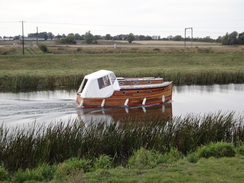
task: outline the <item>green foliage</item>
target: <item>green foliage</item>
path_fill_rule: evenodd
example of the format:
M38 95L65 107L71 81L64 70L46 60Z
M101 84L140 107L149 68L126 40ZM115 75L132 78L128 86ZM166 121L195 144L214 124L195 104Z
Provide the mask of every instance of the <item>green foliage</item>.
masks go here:
M173 147L171 147L169 152L164 155L167 157L168 161L166 162L170 163L175 162L179 160L183 157L183 154L177 149Z
M236 148L236 153L242 155L244 155L244 141L241 141L237 143Z
M0 59L0 87L3 88L17 89L32 88L51 88L60 86L73 87L78 87L82 80L84 75L93 72L93 71L106 68L115 72L117 76L128 77L143 77L147 76L162 77L166 80L172 80L176 85L181 84L211 84L240 83L244 83L244 60L243 53L169 53L155 53L152 48L152 53L132 53L110 54L44 54L28 56L13 55L1 56ZM71 48L59 47L61 53L71 53L67 51ZM89 53L96 53L95 49L91 49ZM49 53L54 47L48 47ZM87 53L83 47L82 52ZM110 49L119 51L121 49ZM121 67L117 67L119 62ZM77 67L77 65L82 65L82 67ZM141 49L136 49L135 52ZM207 50L201 49L204 52Z
M216 143L211 143L208 145L200 147L197 151L192 153L188 154L187 159L189 162L195 163L201 158L206 158L213 157L217 158L226 157L234 157L236 154L236 150L233 144L232 143L222 142L218 142Z
M135 37L133 33L129 33L131 34L127 35L127 39L129 43L132 43L135 39Z
M197 163L199 159L199 155L195 152L191 152L193 153L188 154L186 159L190 162L193 163Z
M222 44L225 45L243 45L244 43L244 32L239 34L235 31L229 34L227 32L226 35L222 37Z
M166 161L163 155L160 153L156 151L150 151L144 148L141 148L135 152L134 155L131 156L128 161L128 167L131 168L145 169L152 168L156 167L157 165Z
M86 159L81 159L71 158L73 159L69 159L58 165L55 174L55 178L60 180L68 178L66 177L73 174L73 173L82 172L86 172L91 170L92 166L91 161Z
M39 181L49 181L53 179L54 178L54 174L56 170L56 166L55 165L51 165L43 164L38 166L34 169L30 169L22 170L17 171L13 176L13 181L17 183L29 182L32 181L32 182Z
M99 157L95 159L94 164L94 166L95 170L100 169L108 169L112 167L112 161L111 157L110 157L106 155L100 155Z
M128 166L129 168L133 168L144 169L153 168L162 163L171 163L177 161L181 158L182 158L182 155L177 149L173 148L170 149L170 152L163 154L160 153L160 152L153 150L148 150L144 148L141 148L135 152L129 159L128 162Z
M115 182L123 180L127 183L133 177L138 178L139 174L141 182L156 181L163 180L156 174L161 173L160 177L164 175L164 180L170 172L170 177L175 176L186 174L192 178L193 173L196 168L199 169L194 173L197 173L197 178L201 174L211 171L211 175L216 173L220 176L220 172L226 171L226 174L232 175L234 174L229 172L228 168L232 169L238 176L233 176L232 179L235 177L237 178L243 175L235 171L242 171L244 158L243 156L238 156L235 158L228 157L228 159L221 157L218 160L214 158L209 158L209 160L201 159L198 164L192 165L191 163L196 163L200 158L199 154L203 149L214 145L221 152L223 152L223 146L232 146L232 144L220 142L217 143L212 143L206 146L203 146L196 151L188 155L187 159L190 163L182 159L182 154L177 149L173 148L168 152L163 154L158 151L152 150L146 150L145 148L141 148L138 150L130 157L127 165L128 169L121 166L113 169L111 163L111 158L106 155L101 155L97 158L93 160L72 158L56 165L51 165L43 164L33 169L20 170L14 173L12 177L9 176L7 171L0 167L0 181L8 181L16 183L54 182L64 182L70 183L79 182L86 182L86 179L92 182L101 182L105 180L108 182ZM151 172L146 179L143 175L147 174L147 168ZM92 180L88 178L94 176ZM186 173L181 173L186 170ZM120 173L115 175L115 172ZM84 170L88 170L85 173Z
M160 182L164 183L169 182L175 183L180 182L197 182L201 183L206 182L211 182L218 183L227 182L236 183L243 182L244 172L243 173L244 163L244 156L239 156L237 157L227 158L223 158L215 159L217 158L202 159L198 164L193 164L183 160L170 164L162 164L152 169L129 169L121 168L111 169L104 172L104 170L100 170L95 172L88 173L83 176L83 180L90 182L96 183L111 182L126 182L135 183L139 182L142 183L149 182L156 183Z
M47 53L48 51L47 45L41 44L37 46L39 47L39 48L42 52Z
M14 174L13 178L13 182L20 183L26 182L29 181L44 181L44 177L38 172L34 170L25 169L27 170L23 171L19 171Z
M67 37L63 38L62 37L59 41L60 44L77 44L77 42L75 40L75 36L73 34L69 34Z
M0 183L2 181L6 181L9 177L9 175L7 171L6 172L5 168L0 166Z
M77 161L85 172L90 170L93 165L82 159L88 157L92 159L99 157L95 162L97 168L102 167L110 167L110 162L108 156L113 157L113 162L119 163L125 163L132 154L141 147L145 147L147 149L165 153L163 158L169 162L177 160L181 155L180 153L186 154L195 151L199 146L213 142L223 141L226 142L233 141L234 145L243 139L244 130L243 126L237 124L242 124L241 119L233 118L233 113L225 114L217 113L219 114L211 114L204 116L187 116L183 118L175 118L169 121L160 118L152 120L152 119L125 121L122 126L118 126L118 123L114 122L107 125L106 121L96 121L88 127L82 126L83 122L76 120L70 121L66 123L58 123L47 126L35 126L29 129L15 129L15 133L11 133L3 127L1 128L0 139L0 150L1 160L7 170L14 171L21 169L32 168L42 163L46 163L50 164L62 162L73 157L77 157L82 160ZM224 152L230 152L227 146ZM146 157L148 155L146 150L143 151ZM98 156L106 154L107 156Z
M239 145L236 149L237 153L241 155L244 155L244 145L240 146Z
M199 149L198 152L200 158L204 157L205 158L214 157L218 158L223 157L231 157L235 156L236 153L233 144L224 142L219 142L215 143L210 143L210 144Z
M48 32L40 32L38 33L32 33L28 34L28 37L33 38L38 38L36 37L40 38L44 38L45 40L49 39L53 39L54 37L54 35L50 32L46 33Z
M106 34L105 36L105 40L111 40L112 38L113 37L109 34Z
M86 44L92 44L94 40L94 38L93 34L89 31L85 33L84 39Z
M54 177L54 173L56 172L57 166L55 165L42 164L40 165L36 168L33 170L38 173L42 176L45 181L49 181L53 179Z

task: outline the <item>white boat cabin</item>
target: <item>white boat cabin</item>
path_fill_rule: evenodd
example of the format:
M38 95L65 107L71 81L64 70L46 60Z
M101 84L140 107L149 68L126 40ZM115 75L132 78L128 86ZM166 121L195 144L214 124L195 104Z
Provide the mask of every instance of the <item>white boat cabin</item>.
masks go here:
M117 79L115 75L112 71L104 70L100 70L98 71L85 76L78 90L78 94L83 98L105 98L109 97L113 95L114 91L119 91L120 89L120 87Z

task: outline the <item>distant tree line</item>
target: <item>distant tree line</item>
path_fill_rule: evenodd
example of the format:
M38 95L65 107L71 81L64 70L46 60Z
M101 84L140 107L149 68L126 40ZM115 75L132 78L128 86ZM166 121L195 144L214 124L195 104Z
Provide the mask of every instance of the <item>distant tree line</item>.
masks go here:
M98 39L99 40L126 40L130 43L131 43L135 40L162 40L183 41L189 41L192 39L189 37L185 38L180 35L173 36L171 35L165 38L161 38L160 36L156 36L134 35L133 33L116 35L117 36L111 36L111 34L107 34L104 36L98 35L94 35L89 31L84 34L81 35L77 33L75 34L71 33L67 35L64 34L62 35L59 34L55 36L53 33L49 32L32 33L28 34L29 39L30 38L43 38L46 40L57 40L58 43L63 44L76 44L78 39L79 40L83 40L87 44L96 44ZM244 32L242 33L238 33L235 31L231 33L225 33L227 34L223 36L219 36L217 39L213 39L209 37L211 36L207 36L203 38L193 38L193 41L202 42L216 42L221 43L224 45L244 45ZM16 36L12 39L16 40L19 40L20 36Z
M244 45L244 32L239 34L235 31L229 34L227 32L226 35L222 37L220 37L218 38L219 42L220 42L224 45Z

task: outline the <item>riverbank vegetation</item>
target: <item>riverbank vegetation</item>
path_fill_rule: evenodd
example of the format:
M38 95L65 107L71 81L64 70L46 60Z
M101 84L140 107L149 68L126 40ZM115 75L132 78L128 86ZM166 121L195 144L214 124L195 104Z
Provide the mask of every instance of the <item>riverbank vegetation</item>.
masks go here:
M120 179L127 181L138 181L138 173L146 180L153 177L155 181L162 178L169 179L173 172L177 179L171 178L171 180L177 182L180 178L181 172L187 171L189 175L193 175L195 171L193 167L197 168L200 175L202 170L204 173L213 171L209 179L214 180L215 176L222 175L221 171L214 171L212 166L220 167L223 166L220 170L230 164L232 171L229 172L237 171L238 173L231 175L237 182L243 178L243 172L239 172L243 169L244 141L243 115L238 118L234 118L233 113L218 113L216 114L210 114L203 117L195 116L178 117L171 120L157 119L148 119L145 121L136 120L123 123L115 122L109 124L104 121L94 121L89 124L85 124L81 121L77 120L71 120L68 122L59 122L45 126L45 124L25 127L8 128L2 125L0 129L0 155L1 159L0 170L0 181L13 182L38 181L45 182L51 181L62 182L75 178L77 183L85 179L95 182L109 180L116 182ZM232 157L234 158L218 160L216 159L204 160L200 159L210 157L220 158L227 157ZM197 176L187 176L183 179L192 180L198 180ZM126 176L127 173L131 174L131 177Z
M20 55L4 55L0 56L0 87L4 89L38 89L60 87L78 87L82 80L84 75L102 69L113 70L117 76L130 77L143 77L148 76L163 77L167 80L171 80L176 84L213 84L240 83L244 82L244 52L215 52L212 48L178 49L171 48L171 51L161 52L159 48L142 48L144 51L139 48L125 48L135 51L125 53L122 51L119 53L100 53L101 50L106 50L106 48L96 48L92 49L84 48L90 50L100 50L99 53L93 54L84 53L76 54L46 54L28 55L24 56ZM147 52L144 49L152 50ZM111 50L121 50L111 48ZM48 47L48 50L53 49ZM82 53L83 48L80 48Z

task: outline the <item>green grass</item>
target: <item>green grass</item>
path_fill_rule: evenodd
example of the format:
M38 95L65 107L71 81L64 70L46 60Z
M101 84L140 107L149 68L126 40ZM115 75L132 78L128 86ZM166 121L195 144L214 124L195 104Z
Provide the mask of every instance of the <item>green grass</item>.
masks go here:
M0 129L0 151L1 163L7 169L11 171L15 171L19 169L33 168L39 164L46 163L50 164L54 163L58 163L73 157L82 158L96 158L104 154L108 155L113 158L115 163L119 163L123 164L127 162L129 157L137 150L142 147L151 150L155 150L164 153L170 152L177 155L177 151L183 154L187 154L196 150L199 146L220 141L227 142L231 142L236 145L244 141L244 128L242 123L243 117L237 119L233 117L233 113L227 114L209 114L204 117L196 116L187 116L183 118L175 118L169 121L160 118L148 119L144 121L137 120L131 121L127 121L122 124L115 122L107 126L106 121L102 122L95 121L89 126L85 127L82 121L70 121L66 123L62 122L48 126L40 125L30 126L28 129L18 128L10 130L2 125ZM216 150L215 149L211 147L203 152L210 152ZM193 157L205 157L201 155ZM171 152L173 147L176 151ZM243 148L238 151L243 151Z
M130 75L135 75L148 74L157 76L158 73L168 72L179 73L177 72L188 73L211 72L215 71L228 72L239 72L243 71L244 65L244 53L218 53L220 54L212 53L208 54L204 53L166 53L156 54L134 53L124 53L122 54L95 54L65 55L48 55L26 56L10 55L12 56L0 56L0 60L1 76L6 75L19 75L42 76L61 76L85 74L101 69L109 69L114 71L119 74Z
M175 84L189 84L240 83L244 83L244 53L212 53L184 52L182 53L176 52L174 53L122 53L110 54L106 53L102 54L60 54L56 55L52 54L30 55L25 56L17 55L4 55L0 56L0 87L3 88L47 88L63 86L77 87L80 83L84 75L102 69L113 70L117 76L132 76L139 77L146 76L163 77L167 80L173 80Z
M234 119L233 113L228 113L224 114L218 113L204 116L195 116L191 115L184 117L179 117L168 120L158 118L141 120L127 121L123 123L114 122L107 126L106 121L91 121L91 124L84 126L83 122L78 120L74 121L60 122L46 126L44 124L40 125L28 126L28 128L19 127L13 128L8 128L3 125L0 128L0 181L19 183L28 182L132 182L156 182L160 181L171 182L211 182L215 181L220 182L224 180L227 182L242 182L243 178L244 154L244 135L243 116Z
M61 183L59 182L72 183L77 183L90 182L94 183L107 182L119 183L136 182L182 182L235 182L239 183L244 181L244 174L243 170L244 166L244 156L240 154L236 154L230 157L222 156L220 159L213 156L206 159L202 158L196 163L191 163L184 157L178 157L175 153L161 154L152 150L146 150L142 148L131 156L132 159L136 157L135 162L138 166L132 166L128 165L112 167L111 164L111 158L105 155L103 155L98 158L93 160L72 158L58 164L49 165L47 164L41 164L33 169L19 170L15 172L8 173L4 168L0 167L0 181L4 183L25 183L30 182L35 183L40 182ZM230 142L224 145L233 146ZM144 154L140 157L138 158L138 154ZM158 161L156 160L163 159L163 161ZM155 165L153 166L146 166L148 165Z
M83 175L83 180L94 183L103 182L126 183L131 182L135 183L138 182L142 183L151 182L173 183L184 182L217 182L225 182L238 183L244 181L244 171L243 173L244 165L244 156L237 156L239 157L226 158L214 159L216 158L205 159L201 159L197 164L193 164L188 162L184 160L181 160L175 163L169 164L164 164L160 165L155 168L146 170L134 169L117 168L109 170L99 170L95 172L88 173Z

